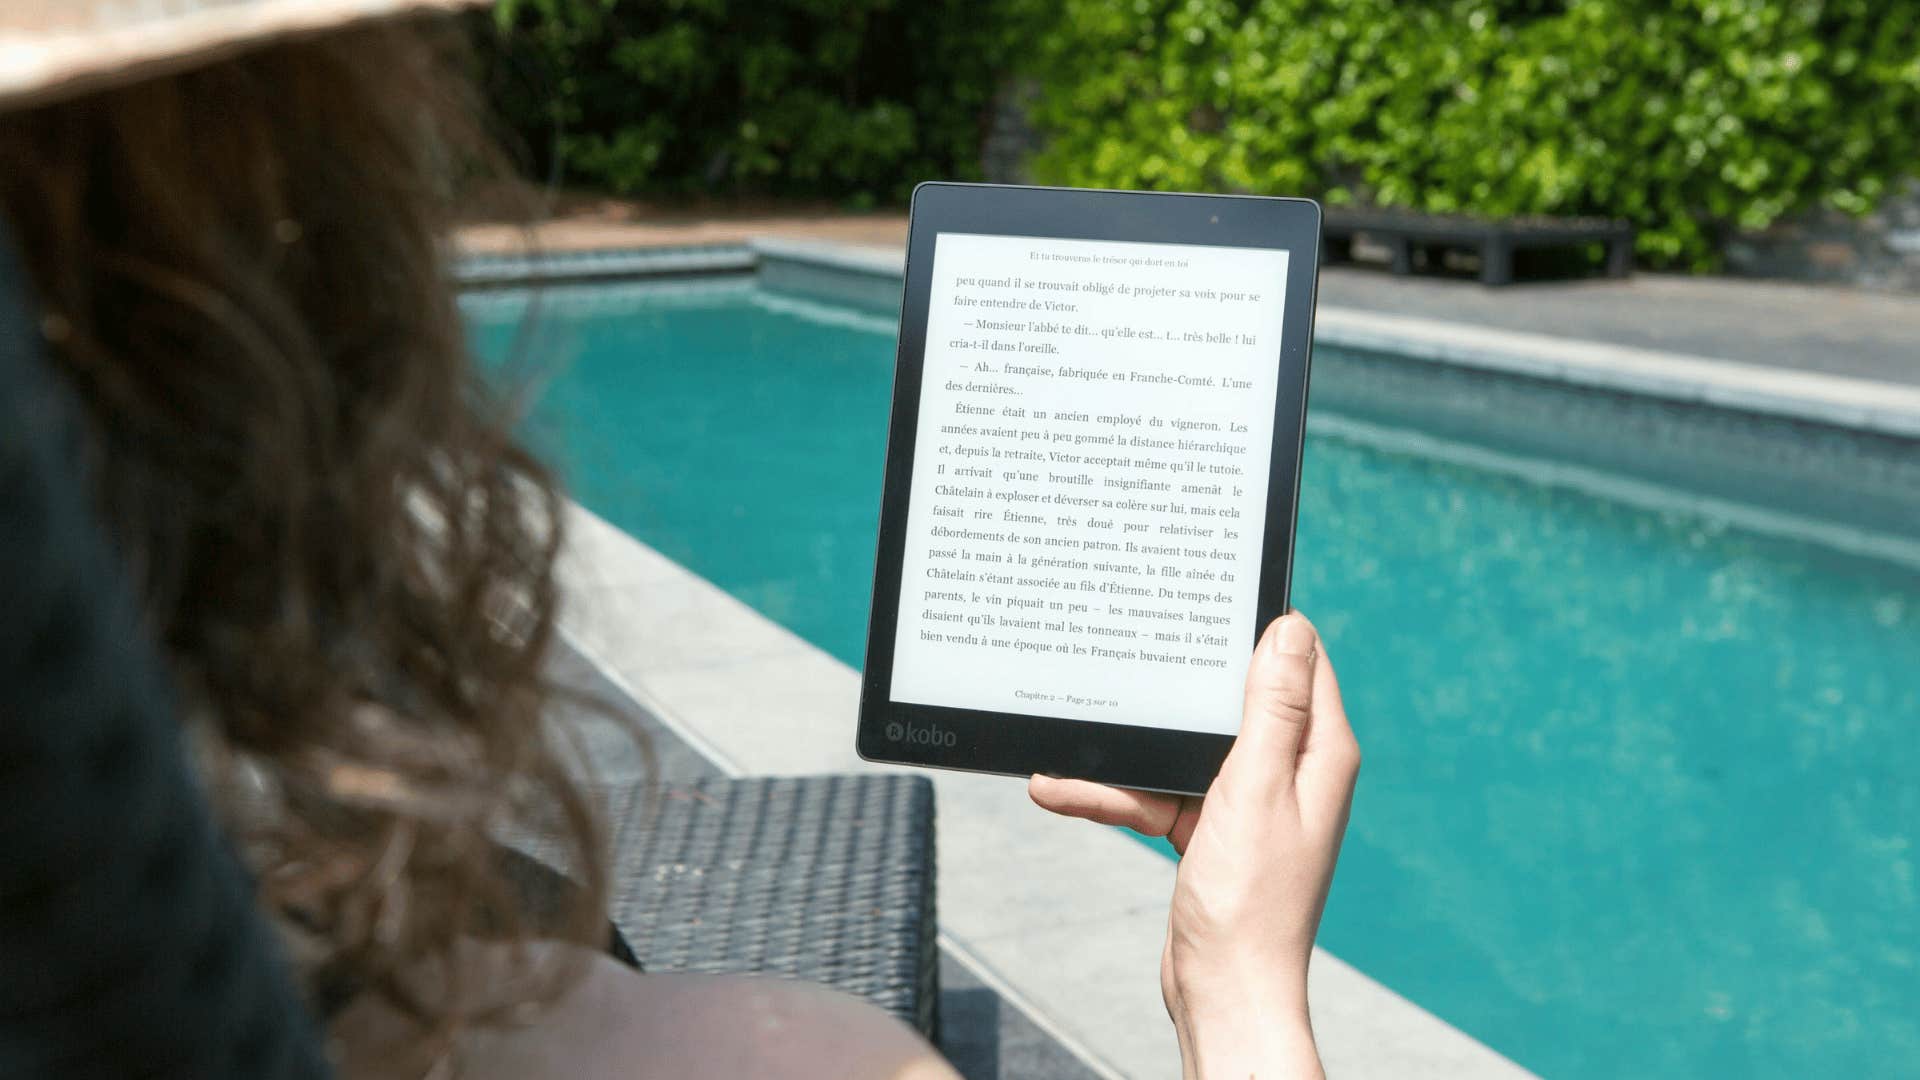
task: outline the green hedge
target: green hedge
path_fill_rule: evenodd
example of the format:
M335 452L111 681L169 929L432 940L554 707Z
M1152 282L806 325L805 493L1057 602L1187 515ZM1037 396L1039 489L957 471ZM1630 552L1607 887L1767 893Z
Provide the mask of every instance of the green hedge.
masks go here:
M918 179L975 177L994 92L1017 76L1038 84L1031 115L1046 136L1035 179L1072 185L1313 194L1333 204L1353 202L1488 215L1565 214L1628 217L1641 226L1641 255L1654 263L1709 269L1728 230L1764 227L1786 213L1822 206L1863 213L1920 163L1920 0L505 0L488 68L495 99L543 171L559 164L566 181L620 192L794 195L897 203Z
M1862 213L1920 163L1920 2L1908 0L1444 0L1062 0L1059 19L1040 41L1038 119L1050 141L1034 168L1044 181L1077 185L1317 194L1332 204L1362 202L1439 212L1587 214L1628 217L1641 227L1640 253L1653 262L1708 269L1729 228L1763 228L1785 213L1821 205Z
M917 179L977 175L982 128L1010 48L1023 34L1013 6L988 0L504 0L485 62L493 101L543 173L621 193L757 194L838 198L858 203L901 200Z

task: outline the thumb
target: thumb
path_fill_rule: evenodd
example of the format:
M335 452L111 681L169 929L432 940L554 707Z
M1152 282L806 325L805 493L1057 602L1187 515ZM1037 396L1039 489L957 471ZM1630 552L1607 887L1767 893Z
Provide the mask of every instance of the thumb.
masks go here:
M1253 653L1246 683L1242 725L1234 747L1222 768L1221 777L1251 796L1275 796L1291 790L1303 740L1311 719L1315 672L1320 645L1318 633L1305 616L1293 611L1271 623Z

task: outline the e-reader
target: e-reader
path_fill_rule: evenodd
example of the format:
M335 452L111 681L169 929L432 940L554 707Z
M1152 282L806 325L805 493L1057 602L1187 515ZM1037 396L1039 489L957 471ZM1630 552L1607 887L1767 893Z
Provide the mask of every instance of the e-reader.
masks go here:
M1151 790L1204 793L1228 752L1240 723L1246 667L1261 630L1288 608L1320 236L1320 207L1308 199L926 183L913 196L857 750L867 760L1021 775L1037 772Z

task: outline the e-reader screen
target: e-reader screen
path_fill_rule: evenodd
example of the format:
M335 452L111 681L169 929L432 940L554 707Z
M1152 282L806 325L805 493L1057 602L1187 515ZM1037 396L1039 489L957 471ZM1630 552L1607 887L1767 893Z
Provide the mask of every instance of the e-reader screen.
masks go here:
M1255 638L1289 263L1288 250L1206 244L1128 242L942 232L935 236L889 695L896 702L1232 735L1238 729L1248 652Z

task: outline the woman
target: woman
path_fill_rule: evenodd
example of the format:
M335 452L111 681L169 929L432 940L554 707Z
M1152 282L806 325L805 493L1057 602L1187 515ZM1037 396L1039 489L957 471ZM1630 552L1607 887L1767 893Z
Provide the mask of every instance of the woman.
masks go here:
M177 692L195 767L257 883L257 897L345 1076L419 1077L452 1067L465 1076L951 1076L933 1050L886 1016L852 1000L791 983L632 974L599 949L606 878L597 827L563 736L546 725L560 499L548 474L512 437L512 413L475 374L466 353L443 251L463 185L493 169L456 34L431 14L463 0L41 0L0 13L0 208L26 271L46 353L82 413L90 490ZM1030 796L1046 809L1168 837L1183 851L1160 978L1190 1076L1309 1075L1318 1071L1306 1009L1305 972L1359 761L1330 666L1309 623L1293 614L1269 627L1249 668L1244 732L1206 803L1034 777ZM586 887L566 919L534 924L499 871L490 837L515 824L560 836Z

